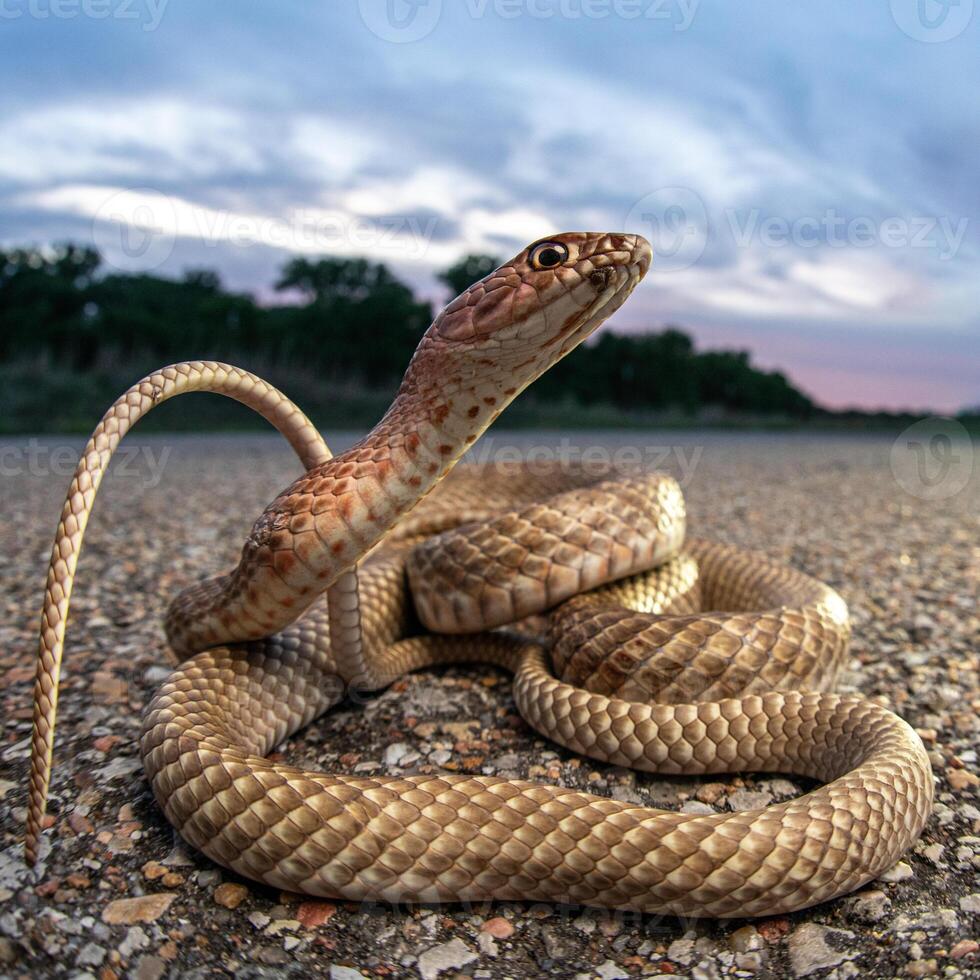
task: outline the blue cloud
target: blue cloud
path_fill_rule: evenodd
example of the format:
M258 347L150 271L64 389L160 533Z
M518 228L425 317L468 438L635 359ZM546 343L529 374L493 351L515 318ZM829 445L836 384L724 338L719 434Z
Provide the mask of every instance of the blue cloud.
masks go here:
M108 17L94 20L81 0L75 16L43 16L44 0L7 0L0 24L0 210L4 242L77 238L107 243L106 210L122 191L145 191L133 208L165 200L163 271L204 264L217 267L233 287L262 288L291 250L374 254L435 295L434 271L468 248L505 252L555 227L619 227L643 214L661 254L649 284L617 319L622 330L678 321L708 341L749 343L764 361L779 352L783 367L828 400L840 400L831 378L835 357L844 377L858 358L877 378L867 403L904 400L911 365L921 365L923 390L942 408L979 399L980 371L975 372L980 284L980 192L974 173L980 137L976 22L941 43L928 43L914 19L915 0L863 6L832 0L816 11L798 5L704 0L429 0L415 11L428 33L413 43L397 43L375 16L385 2L180 5L161 0L110 0ZM682 220L668 210L671 202L685 201ZM651 197L664 212L636 207Z

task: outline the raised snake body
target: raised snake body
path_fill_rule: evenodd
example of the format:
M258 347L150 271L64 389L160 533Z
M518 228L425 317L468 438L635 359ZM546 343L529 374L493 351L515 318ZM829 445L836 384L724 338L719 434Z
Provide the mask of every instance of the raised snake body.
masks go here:
M256 522L236 570L182 593L167 614L168 639L185 661L154 696L144 719L141 753L156 799L183 837L219 863L270 885L317 895L398 902L533 899L689 915L744 916L796 910L850 891L887 869L918 836L931 809L933 775L920 740L902 720L870 700L827 694L845 657L849 630L846 606L828 586L758 555L705 541L685 541L684 502L673 480L655 475L593 486L583 474L554 472L500 480L488 471L463 468L426 496L507 403L621 305L650 264L650 246L636 235L574 233L536 243L450 304L425 334L388 414L360 444L334 459L300 410L258 378L225 365L195 361L167 368L130 389L106 414L86 448L66 501L48 575L37 678L27 854L35 860L49 776L64 627L78 550L99 481L120 438L152 406L186 390L219 390L259 410L287 436L308 470ZM546 736L595 759L662 773L787 772L818 778L826 785L796 800L749 812L697 815L652 809L549 785L490 777L443 774L369 778L311 773L263 758L276 744L337 702L348 685L376 689L421 665L489 661L514 672L517 707Z

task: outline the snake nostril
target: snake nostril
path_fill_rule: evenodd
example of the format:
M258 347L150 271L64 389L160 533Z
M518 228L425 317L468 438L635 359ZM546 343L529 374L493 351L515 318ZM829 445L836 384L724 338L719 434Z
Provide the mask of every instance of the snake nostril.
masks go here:
M608 287L613 274L613 269L607 265L603 267L596 269L592 272L589 277L592 284L596 289L601 291Z

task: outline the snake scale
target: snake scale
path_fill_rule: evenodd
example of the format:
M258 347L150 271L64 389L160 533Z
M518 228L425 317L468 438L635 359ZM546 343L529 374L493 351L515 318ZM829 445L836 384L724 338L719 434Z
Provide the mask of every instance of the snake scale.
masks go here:
M217 391L246 403L273 423L292 444L307 471L272 502L254 526L235 569L186 590L172 602L165 625L171 647L183 660L147 706L140 747L147 778L166 817L189 843L229 869L276 887L333 898L414 902L512 899L563 902L690 916L759 916L798 909L850 892L891 866L918 836L931 810L933 777L921 740L903 720L869 699L830 693L847 653L847 607L832 588L758 554L685 536L684 500L674 480L655 474L602 483L573 470L507 476L464 466L436 486L509 401L618 309L651 265L651 247L638 235L570 232L533 244L450 303L424 335L388 413L362 442L335 458L297 406L257 377L220 363L187 361L135 384L104 416L83 454L62 513L47 580L36 685L27 856L36 861L51 765L58 682L70 592L86 522L111 454L130 426L155 405L187 390ZM655 809L553 785L488 776L442 773L373 778L309 772L265 758L274 746L337 702L349 688L378 689L419 666L487 662L514 672L514 699L529 724L558 743L594 759L658 773L784 772L815 778L824 785L797 799L748 812L693 814Z

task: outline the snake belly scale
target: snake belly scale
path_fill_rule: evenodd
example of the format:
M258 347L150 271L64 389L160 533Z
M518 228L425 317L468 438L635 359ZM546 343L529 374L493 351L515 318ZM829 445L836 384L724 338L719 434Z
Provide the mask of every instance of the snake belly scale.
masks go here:
M36 680L27 857L36 860L50 774L60 665L75 564L99 483L118 442L139 418L162 401L188 390L215 391L242 400L275 424L297 452L307 472L277 497L256 522L235 569L186 590L172 602L166 621L168 640L182 662L155 694L144 717L140 749L147 777L165 816L188 842L225 867L273 886L322 896L402 902L530 899L693 916L765 915L799 909L851 891L886 870L917 839L931 810L933 778L922 743L905 722L874 701L831 693L850 637L846 606L834 589L759 554L687 537L683 496L674 480L656 473L600 483L579 471L555 469L506 475L454 465L510 401L618 309L651 265L651 247L637 235L569 232L535 243L449 304L426 332L386 417L354 448L333 458L312 424L286 397L246 371L211 362L183 362L143 379L110 407L83 453L62 513L48 574ZM601 761L662 773L781 772L813 777L824 785L798 799L753 811L699 815L652 809L561 787L495 777L442 774L371 778L309 772L264 758L276 745L341 699L348 688L378 689L420 666L486 662L513 672L516 703L529 725L565 747Z

